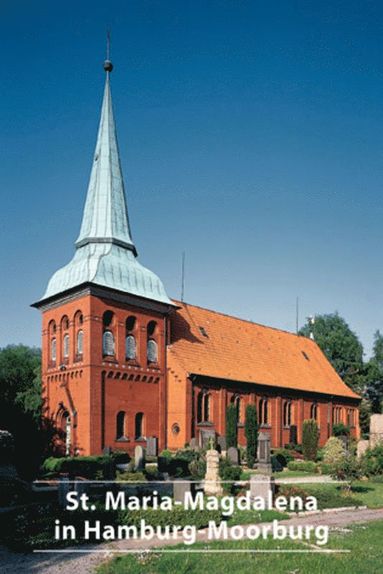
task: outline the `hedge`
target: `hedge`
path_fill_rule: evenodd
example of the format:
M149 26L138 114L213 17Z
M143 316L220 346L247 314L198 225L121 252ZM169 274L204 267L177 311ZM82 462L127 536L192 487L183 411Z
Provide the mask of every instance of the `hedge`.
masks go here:
M288 463L287 468L292 471L297 471L314 473L318 472L318 466L315 462L311 461L292 461Z

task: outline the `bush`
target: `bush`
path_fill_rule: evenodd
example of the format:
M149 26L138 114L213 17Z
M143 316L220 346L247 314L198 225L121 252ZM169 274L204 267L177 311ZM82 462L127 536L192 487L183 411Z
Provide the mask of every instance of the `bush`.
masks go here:
M245 415L245 435L247 443L246 450L246 455L247 465L249 468L253 468L257 456L258 436L257 411L256 406L252 404L248 404L246 408Z
M286 485L282 484L277 487L277 495L280 496L284 496L287 498L299 496L304 501L307 497L309 494L305 490L298 486L292 485Z
M117 451L113 451L111 455L112 459L115 463L116 464L125 464L130 463L131 459L130 455L126 452L121 450L115 450Z
M341 422L333 425L332 434L332 435L336 437L343 436L349 436L350 434L350 428L343 423Z
M329 464L322 462L321 462L319 466L320 472L322 474L330 475L332 474L334 470L334 466L333 464Z
M145 482L147 481L146 477L143 472L132 472L125 471L121 472L117 472L117 481L136 482Z
M80 476L91 480L95 480L103 478L113 477L115 473L115 462L111 455L105 455L101 456L92 456L64 457L58 458L54 457L50 457L43 462L42 467L42 471L45 473L66 473L72 476Z
M367 476L374 476L383 474L383 444L379 444L372 449L367 450L362 458L362 467L363 473Z
M193 479L196 480L202 479L205 477L206 473L206 459L201 455L200 457L195 459L189 463L189 471Z
M276 455L272 455L271 457L271 461L272 471L275 472L281 472L283 469L283 467L281 463Z
M235 404L232 403L227 406L226 411L226 448L228 449L231 447L237 447L237 427L238 421L237 412L237 408Z
M274 449L272 454L276 457L283 468L287 466L288 463L294 460L294 456L292 454L290 450L284 448L280 448L278 449Z
M292 471L296 471L314 473L318 472L318 465L313 461L292 461L288 463L287 468Z
M316 459L318 447L319 435L319 429L317 424L314 419L303 420L302 444L303 454L305 459L309 461L313 461Z
M219 465L219 473L222 480L227 481L236 481L240 479L242 471L242 468L239 466L231 464L228 459L221 459Z
M326 443L324 447L323 454L323 462L327 464L333 465L341 462L345 455L345 451L343 443L339 438L334 437L330 437Z
M352 482L362 477L362 470L360 461L354 456L350 454L346 454L343 459L338 462L334 465L334 469L332 475L336 480L346 481L347 484L346 487L349 491L351 488Z

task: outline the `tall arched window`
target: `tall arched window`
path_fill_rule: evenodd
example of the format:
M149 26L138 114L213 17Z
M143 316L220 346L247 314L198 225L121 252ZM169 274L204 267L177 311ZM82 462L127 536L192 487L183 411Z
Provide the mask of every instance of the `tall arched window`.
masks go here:
M50 357L51 361L54 362L56 361L56 355L57 357L56 350L56 338L52 338L51 340Z
M130 334L126 338L126 359L129 360L134 360L136 357L136 340L134 336Z
M139 440L144 438L144 413L140 412L136 414L135 419L135 440Z
M202 422L209 422L210 418L210 410L211 406L210 401L210 396L208 392L204 391L200 391L197 397L197 422L201 423Z
M231 403L235 405L236 409L237 417L237 422L240 423L242 422L242 404L241 397L238 395L234 395L231 399Z
M158 347L156 341L150 338L147 342L147 359L148 363L157 363L158 361Z
M263 398L259 400L259 417L260 425L267 425L269 421L268 404L268 400Z
M103 355L106 356L113 356L115 352L114 349L114 337L112 332L108 330L105 330L103 334Z
M63 358L66 359L69 357L69 334L65 334L63 338Z
M121 439L126 437L126 413L123 411L121 411L117 413L116 420L116 439Z
M83 354L83 346L84 334L82 330L79 330L77 333L76 349L76 353L79 357L80 356Z
M288 427L290 427L292 423L292 405L290 400L284 402L283 407L283 426Z
M317 421L318 415L318 407L317 403L313 403L311 406L310 413L310 418L316 421Z

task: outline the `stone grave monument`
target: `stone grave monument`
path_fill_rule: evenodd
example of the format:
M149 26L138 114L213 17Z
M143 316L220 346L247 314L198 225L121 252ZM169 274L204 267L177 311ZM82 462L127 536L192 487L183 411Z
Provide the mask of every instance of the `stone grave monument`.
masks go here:
M207 465L205 478L203 484L204 491L206 495L221 495L223 491L219 474L219 453L215 449L211 449L207 451L206 457L206 461Z

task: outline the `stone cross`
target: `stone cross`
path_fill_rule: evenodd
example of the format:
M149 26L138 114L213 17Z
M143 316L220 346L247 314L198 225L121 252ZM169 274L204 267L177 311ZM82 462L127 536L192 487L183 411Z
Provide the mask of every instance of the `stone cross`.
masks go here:
M210 495L221 495L223 492L219 475L219 454L217 450L212 449L207 451L206 458L207 465L205 478L204 481L203 486L205 494Z

